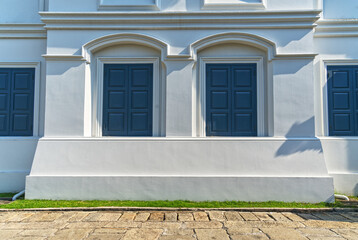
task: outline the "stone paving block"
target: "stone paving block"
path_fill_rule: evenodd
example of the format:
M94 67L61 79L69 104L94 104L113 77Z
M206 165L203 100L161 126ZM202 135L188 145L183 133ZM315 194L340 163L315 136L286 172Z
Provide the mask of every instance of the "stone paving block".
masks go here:
M128 230L126 234L124 235L123 240L154 240L158 239L161 234L164 231L160 229L130 229L132 230Z
M230 240L230 239L226 231L222 229L195 229L195 230L197 237L198 240Z
M258 219L253 213L249 212L240 212L240 214L243 218L245 221L259 221L259 217Z
M100 229L95 229L93 233L93 234L102 235L106 234L113 235L119 235L123 234L128 230L124 228L98 228Z
M333 221L336 219L330 215L326 214L328 213L318 212L320 213L312 213L313 215L317 217L321 220L329 221Z
M275 221L274 219L270 217L268 213L262 212L258 212L253 214L262 221Z
M346 218L352 221L358 222L358 215L355 215L351 213L341 213L339 214Z
M169 236L162 236L158 239L161 240L192 240L196 239L192 236L182 235L173 235Z
M98 234L100 235L94 234L92 234L88 237L86 237L86 240L117 240L121 239L124 235L124 234L111 235L105 234Z
M7 222L19 222L23 221L28 218L33 216L36 213L32 212L16 212L13 216L7 219Z
M194 218L192 213L186 212L182 212L178 213L178 220L181 221L194 221Z
M230 235L255 235L262 234L261 230L258 228L250 228L238 226L235 226L228 228L228 230L227 230Z
M298 230L304 235L309 237L312 236L319 236L334 237L338 237L338 235L334 232L328 229L320 228L302 228Z
M333 229L331 230L338 234L342 237L349 240L357 240L358 238L358 229Z
M269 215L275 219L277 221L291 221L281 213L274 212L270 212Z
M105 222L71 222L73 223L69 223L64 227L67 229L92 229L104 227L107 223Z
M332 237L316 236L309 236L311 237L307 237L311 240L343 240L344 238L339 236L337 237Z
M348 220L350 219L346 218L340 214L338 213L325 213L332 219L330 220L339 221L350 221Z
M86 237L86 240L118 240L122 238L123 237L123 233L122 236L112 235L92 235L88 237Z
M258 234L256 235L235 235L231 236L231 240L268 240L269 238L264 234Z
M125 221L117 221L115 222L110 222L105 225L104 224L104 228L126 228L124 229L133 228L137 228L141 227L142 223L141 222Z
M154 212L150 214L149 221L163 221L164 219L164 213L160 212Z
M3 213L2 215L1 213L0 219L0 223L3 223L9 221L7 220L14 217L14 213Z
M234 211L229 211L231 212L225 212L225 214L224 214L227 220L230 221L242 221L244 220L239 213Z
M39 221L44 222L51 222L56 220L61 217L63 213L59 212L51 212L47 214L42 217Z
M88 236L92 229L65 229L61 230L58 230L60 231L56 232L55 236L52 236L47 239L51 240L60 240L69 239L78 240L83 239Z
M119 217L119 221L133 221L136 216L136 212L124 212L120 218Z
M267 221L234 221L236 222L230 221L226 221L228 222L224 222L225 227L229 228L234 225L234 226L251 227L255 227L259 228L263 227L267 228L272 227L276 227L295 228L302 228L306 226L300 222L287 222Z
M67 222L78 213L74 212L64 212L61 216L56 219L55 218L55 222Z
M142 222L147 221L150 215L150 213L146 212L142 212L144 213L138 213L135 218L134 221L138 221Z
M48 238L46 237L36 237L30 236L32 237L26 236L23 236L19 237L15 237L10 240L45 240Z
M204 222L210 221L209 220L207 213L203 212L194 212L193 214L195 221Z
M213 221L220 221L222 222L226 220L224 216L224 212L222 211L210 211L208 212L210 220Z
M316 228L329 228L327 229L334 228L358 228L358 223L354 222L346 222L332 221L314 220L309 220L304 222L304 223L307 227Z
M83 219L89 215L89 212L76 212L69 220L69 222L73 222L82 221L82 219Z
M274 228L261 228L262 231L269 236L269 238L277 240L307 240L307 238L305 237L296 230L288 228L276 227L272 227Z
M23 231L18 234L20 236L30 236L43 237L52 236L59 230L57 229L28 229Z
M183 228L187 228L204 229L216 229L224 227L222 226L224 225L220 222L215 221L212 221L208 222L186 222L183 224Z
M114 221L118 221L118 220L121 216L122 214L121 213L117 213L113 212L114 213L103 213L101 217L99 217L98 221L109 222Z
M286 217L293 221L297 221L302 222L300 221L305 221L305 219L294 213L288 212L283 212L282 214Z
M178 216L176 212L168 212L166 213L165 214L165 221L169 221L172 222L177 221L178 217Z
M319 220L319 218L314 215L307 213L298 213L297 215L305 219L306 220Z
M143 223L142 224L142 228L162 229L167 228L176 228L178 229L183 226L183 224L179 222L157 222L153 221L153 222L148 221Z
M14 238L16 235L22 231L22 229L18 229L16 230L0 230L0 233L1 239L5 240Z
M82 221L87 222L95 222L97 221L102 217L103 213L101 212L92 212L90 213L86 216L86 217L82 219Z
M15 222L13 223L9 223L3 226L2 229L58 229L63 228L68 224L64 222Z

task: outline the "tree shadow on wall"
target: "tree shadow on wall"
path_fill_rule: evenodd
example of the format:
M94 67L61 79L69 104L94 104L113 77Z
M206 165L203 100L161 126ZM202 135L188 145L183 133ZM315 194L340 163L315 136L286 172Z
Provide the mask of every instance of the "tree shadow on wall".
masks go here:
M320 153L323 153L321 142L316 138L313 140L310 139L306 140L301 139L303 140L298 139L288 140L283 143L277 151L275 155L276 157L281 156L286 156L307 151L316 151ZM314 127L314 117L311 118L301 123L297 122L292 126L288 132L287 131L286 137L300 137L302 136L302 132L307 130L308 129L312 128L313 125Z

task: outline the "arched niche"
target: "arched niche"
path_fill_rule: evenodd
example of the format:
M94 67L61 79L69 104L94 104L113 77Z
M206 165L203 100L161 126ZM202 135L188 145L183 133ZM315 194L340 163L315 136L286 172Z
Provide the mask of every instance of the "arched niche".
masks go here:
M86 136L97 137L102 137L102 131L103 97L103 70L104 64L133 64L148 63L153 64L153 136L164 136L164 118L165 100L163 102L165 86L165 67L161 60L167 55L167 45L160 41L147 36L134 34L115 34L96 39L84 45L82 50L83 56L87 60L86 68L86 104L85 108L87 109L86 114L85 130Z
M196 87L195 99L197 99L195 120L196 124L196 135L200 137L205 137L206 121L206 98L205 94L206 72L206 64L211 63L253 63L257 64L257 109L258 117L257 122L258 136L266 136L270 135L270 119L272 118L270 109L272 98L272 92L270 91L272 83L272 77L269 76L271 60L276 55L275 44L267 40L256 36L244 34L220 34L200 40L191 45L191 49L192 57L198 62L195 68L196 74L193 80Z

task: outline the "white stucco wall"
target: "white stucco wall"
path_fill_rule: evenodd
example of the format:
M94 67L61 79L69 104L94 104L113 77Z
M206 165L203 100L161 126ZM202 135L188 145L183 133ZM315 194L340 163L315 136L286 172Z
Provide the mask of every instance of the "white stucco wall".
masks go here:
M324 60L358 62L358 49L353 47L357 40L356 28L357 4L354 0L312 0L295 1L275 0L222 1L216 0L181 0L161 1L161 5L155 7L155 0L139 0L133 8L121 8L120 3L131 2L124 0L87 0L85 5L82 0L0 0L0 19L0 63L18 62L38 62L40 66L38 116L38 132L33 139L22 139L0 138L0 178L7 179L10 171L14 185L0 186L0 191L17 191L23 188L23 180L34 156L35 161L28 182L28 198L70 198L74 192L80 193L71 197L92 199L97 198L96 189L111 189L109 182L130 183L134 192L128 192L127 199L154 199L159 195L168 199L176 199L179 194L162 192L156 189L178 188L186 197L191 195L197 200L227 200L234 198L249 200L330 201L333 192L331 175L334 177L336 191L349 194L357 194L356 138L330 138L325 130L327 125L325 107ZM95 119L93 84L97 78L97 57L153 57L159 59L163 107L162 127L164 139L113 139L91 138ZM231 58L259 56L263 58L264 97L264 138L220 139L198 139L198 123L200 107L197 97L201 57L223 57ZM126 42L110 43L108 47L92 53L92 58L88 58L83 50L87 43L106 35L134 34L144 36L141 43ZM221 44L199 49L196 53L195 44L210 36L231 33L231 38ZM246 194L226 195L225 184ZM285 195L279 199L273 188L284 189ZM222 199L215 198L208 190L221 191ZM255 191L262 191L262 196L248 190L255 186L260 186ZM79 182L79 189L68 190L72 184ZM315 27L315 22L319 16L322 7L323 14ZM311 196L304 198L304 191L311 191ZM203 192L196 191L195 185L203 187ZM37 14L47 10L57 14ZM153 183L152 187L143 184L143 180ZM107 200L115 196L100 194ZM112 3L119 4L112 9L107 6ZM21 147L21 152L10 151ZM134 10L137 15L129 15ZM241 35L240 41L234 38ZM42 137L38 144L37 136ZM163 13L149 14L154 11ZM86 189L92 196L85 194ZM311 190L303 186L312 186ZM271 188L264 183L271 183ZM145 193L137 195L136 191ZM93 183L95 177L98 184Z
M41 23L40 17L38 14L39 10L42 10L38 7L40 6L39 1L40 0L0 0L0 24L3 23Z

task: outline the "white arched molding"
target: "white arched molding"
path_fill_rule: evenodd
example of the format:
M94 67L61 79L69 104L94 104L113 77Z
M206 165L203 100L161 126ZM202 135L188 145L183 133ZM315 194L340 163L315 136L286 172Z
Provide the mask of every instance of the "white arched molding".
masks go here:
M251 34L243 33L222 33L207 37L197 41L190 45L190 49L191 55L194 60L197 60L197 52L202 49L216 45L228 43L233 43L247 45L260 49L267 52L267 60L270 61L276 56L276 47L275 43L271 42L271 41L259 36Z
M82 50L82 55L85 60L89 63L91 62L91 58L94 53L102 49L112 46L120 44L136 44L145 46L150 47L156 49L160 51L162 60L166 58L168 53L168 45L162 41L158 39L146 35L129 33L123 33L119 34L114 34L101 37L93 40L83 45Z
M149 63L153 64L153 124L153 136L162 136L164 133L164 102L162 99L164 95L164 83L165 77L162 73L162 67L163 59L166 59L168 51L168 45L160 40L144 35L127 33L104 36L91 41L82 46L82 55L86 62L86 73L85 116L84 131L86 137L101 137L102 133L103 93L103 68L104 64L109 63L128 64ZM123 44L140 45L155 49L160 52L160 58L156 57L107 57L105 56L97 57L97 61L91 61L95 53L103 49L114 46L123 45Z
M272 81L269 73L270 69L269 65L273 59L277 56L276 51L276 44L266 39L255 35L243 33L223 33L221 34L213 35L200 40L190 45L190 50L192 58L197 62L198 74L196 75L198 79L193 79L195 87L199 90L194 92L195 96L192 98L197 100L196 106L194 109L193 117L196 117L192 121L196 123L195 135L199 137L206 137L206 130L205 107L206 98L205 94L206 68L206 63L255 63L257 66L257 111L258 117L257 122L258 136L270 136L270 122L272 111L265 107L265 102L272 102L272 92L268 91L271 87ZM266 53L265 57L253 55L251 56L236 56L205 57L198 58L198 51L211 47L222 45L228 43L247 45L259 49Z

